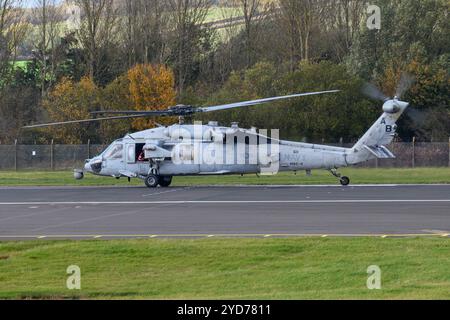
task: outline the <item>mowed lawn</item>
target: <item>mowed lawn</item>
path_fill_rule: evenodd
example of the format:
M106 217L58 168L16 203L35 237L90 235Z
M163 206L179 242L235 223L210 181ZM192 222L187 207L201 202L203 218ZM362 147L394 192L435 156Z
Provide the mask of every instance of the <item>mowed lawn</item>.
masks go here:
M281 173L271 176L265 176L247 175L241 176L237 175L229 176L209 176L175 177L173 181L173 186L211 185L301 185L324 184L338 184L338 180L325 170L317 170L312 172L312 176L307 176L302 170L296 173ZM134 178L130 184L125 177L119 180L109 177L100 177L87 174L85 179L78 181L73 178L73 172L69 171L0 171L0 186L86 186L117 185L121 186L132 185L143 185L142 181ZM426 168L404 169L365 169L347 168L340 171L351 179L351 184L450 184L450 168Z
M441 237L431 238L348 238L232 239L166 240L162 239L93 241L52 241L6 242L0 243L0 298L39 299L57 298L108 299L124 298L173 299L413 299L450 299L450 239ZM70 291L66 287L66 270L69 265L78 265L81 270L81 290ZM366 284L368 276L367 267L377 264L381 269L381 290L368 290Z

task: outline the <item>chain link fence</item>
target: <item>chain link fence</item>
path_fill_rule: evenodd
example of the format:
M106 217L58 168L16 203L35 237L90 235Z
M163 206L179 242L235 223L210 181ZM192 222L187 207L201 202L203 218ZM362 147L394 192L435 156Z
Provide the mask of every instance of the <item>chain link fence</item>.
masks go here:
M81 145L17 145L0 145L0 170L62 170L78 168L82 168L86 159L88 159L102 152L106 147L106 145L87 144ZM401 168L424 167L450 167L450 141L439 143L401 143L397 142L390 145L389 148L397 157L396 159L375 159L359 165L359 167L380 168ZM352 147L352 145L344 145L344 147Z
M397 157L394 159L377 159L371 160L366 163L359 165L363 167L382 168L403 168L426 167L450 167L450 142L446 143L426 142L428 143L400 143L393 143L387 148Z
M0 145L0 170L62 170L78 168L82 168L86 159L88 159L102 152L106 147L106 145L87 144L81 145L20 145Z

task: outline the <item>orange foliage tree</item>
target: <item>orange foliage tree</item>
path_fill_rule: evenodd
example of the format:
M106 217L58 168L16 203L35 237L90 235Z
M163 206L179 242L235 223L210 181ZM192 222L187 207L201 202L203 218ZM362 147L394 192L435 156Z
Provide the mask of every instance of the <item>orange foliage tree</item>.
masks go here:
M174 73L168 68L161 65L139 64L128 71L129 91L130 99L135 109L148 111L155 110L162 110L174 105L176 100L176 92L174 88ZM133 122L133 128L139 130L147 129L155 125L153 119L138 119ZM166 119L161 121L167 123L173 122L173 119Z
M117 78L106 86L102 91L101 98L101 105L100 109L105 110L131 110L135 107L130 100L129 87L129 81L126 73ZM119 138L132 131L131 129L132 119L122 119L118 120L101 121L98 133L101 137L101 141L104 143L109 143L114 140ZM109 116L108 114L103 116Z
M54 88L43 102L43 106L47 113L50 120L54 122L84 119L90 118L90 112L100 110L162 110L175 104L176 94L174 87L174 76L171 70L163 66L144 65L137 65L102 89L97 87L90 77L82 78L79 82L75 82L68 78L63 78ZM106 143L119 137L130 131L147 129L155 125L152 118L146 119L126 120L118 120L95 123L72 124L45 129L50 137L57 142L72 144L86 143L89 138L93 141ZM157 122L168 123L173 123L174 119L164 119Z
M100 90L90 78L85 77L76 83L68 78L63 78L54 88L43 102L43 107L51 120L56 122L61 121L68 121L73 120L86 119L90 117L89 112L97 109L98 107ZM74 144L86 143L89 138L94 136L95 128L90 124L71 124L62 126L52 127L45 129L56 142L60 142Z

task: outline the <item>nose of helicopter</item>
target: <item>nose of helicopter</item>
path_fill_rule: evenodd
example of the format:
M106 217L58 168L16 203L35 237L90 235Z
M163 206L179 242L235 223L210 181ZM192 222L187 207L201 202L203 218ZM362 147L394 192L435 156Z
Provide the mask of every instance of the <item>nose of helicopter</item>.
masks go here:
M100 173L100 172L102 168L102 164L103 162L101 158L95 158L91 159L87 159L85 162L84 170L88 172L96 174Z

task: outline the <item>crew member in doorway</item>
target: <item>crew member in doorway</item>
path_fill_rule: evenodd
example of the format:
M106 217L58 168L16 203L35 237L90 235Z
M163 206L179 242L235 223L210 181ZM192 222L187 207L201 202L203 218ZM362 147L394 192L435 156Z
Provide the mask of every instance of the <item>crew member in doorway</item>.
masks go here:
M145 161L145 152L143 151L142 150L138 157L138 161Z

